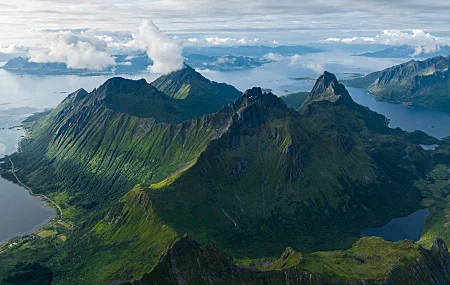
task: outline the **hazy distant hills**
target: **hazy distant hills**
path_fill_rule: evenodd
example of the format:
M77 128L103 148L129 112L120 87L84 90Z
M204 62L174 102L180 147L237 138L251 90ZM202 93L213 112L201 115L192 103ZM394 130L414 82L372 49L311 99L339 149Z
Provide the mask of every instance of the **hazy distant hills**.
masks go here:
M348 86L366 89L376 96L380 99L396 103L402 103L410 105L422 106L428 108L448 112L450 112L450 73L449 69L450 61L450 57L443 57L439 56L422 61L412 61L377 72L369 74L364 77L347 81Z
M378 284L393 274L391 268L416 262L418 257L431 255L409 242L394 244L375 238L361 239L353 249L319 254L312 252L348 248L361 237L361 230L368 226L384 224L392 218L408 214L419 208L423 195L417 183L434 168L435 161L417 144L438 142L419 131L411 134L387 126L385 117L355 103L334 75L326 72L317 81L311 92L295 95L289 107L281 98L255 87L242 94L228 84L211 82L188 66L181 70L164 76L149 84L143 80L110 79L90 93L82 89L70 95L55 110L27 122L28 136L21 144L23 150L12 157L22 180L38 192L55 197L63 207L64 223L48 229L64 235L64 240L23 239L0 257L0 275L15 277L32 272L27 266L16 266L17 261L33 262L55 273L50 278L53 284L100 284L144 278L145 284L178 284L179 278L189 278L188 284L206 284L207 280L229 285L248 278L278 284L288 276L293 276L293 284L345 284L367 280L366 284ZM445 256L428 258L422 268L426 279L445 278L445 273L426 270ZM435 252L443 253L440 242ZM328 262L326 268L316 265ZM76 227L64 226L76 222ZM315 268L314 275L306 273ZM322 279L332 283L319 283ZM7 171L2 174L12 178Z
M379 58L426 58L438 56L450 56L450 46L440 46L436 52L429 53L425 53L420 50L414 47L406 45L402 45L404 46L392 47L380 51L372 52L367 52L362 54L358 54L354 56L361 56Z
M194 68L227 71L239 70L258 67L273 61L263 56L269 53L273 53L282 56L288 56L296 54L304 54L309 53L322 52L322 49L303 46L281 46L277 47L259 46L242 46L238 47L211 47L201 48L187 47L183 54L186 63ZM4 61L8 62L1 68L11 72L36 74L41 75L73 74L82 75L109 74L129 74L138 73L146 71L148 66L153 64L146 54L139 54L137 55L114 55L116 65L108 67L102 70L74 69L67 68L66 64L62 63L42 63L30 62L29 58L19 57L13 58L4 56ZM0 53L0 62L2 56Z

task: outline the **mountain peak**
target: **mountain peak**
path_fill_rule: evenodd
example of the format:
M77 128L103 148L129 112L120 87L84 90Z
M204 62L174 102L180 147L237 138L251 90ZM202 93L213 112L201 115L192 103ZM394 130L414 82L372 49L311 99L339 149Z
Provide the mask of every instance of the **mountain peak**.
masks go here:
M262 104L268 107L274 107L282 109L286 109L287 107L283 100L272 93L271 92L265 93L264 93L260 87L254 87L251 89L246 90L242 96L242 100L244 100L249 104L258 101Z
M323 101L328 101L333 103L342 102L353 102L349 94L344 85L340 84L337 79L335 75L329 72L325 71L317 80L314 87L303 104L302 108L304 108L308 105L314 102Z
M319 77L316 82L314 87L311 92L312 95L319 95L327 91L328 90L335 92L336 89L339 88L339 83L337 79L334 74L325 71L324 74Z

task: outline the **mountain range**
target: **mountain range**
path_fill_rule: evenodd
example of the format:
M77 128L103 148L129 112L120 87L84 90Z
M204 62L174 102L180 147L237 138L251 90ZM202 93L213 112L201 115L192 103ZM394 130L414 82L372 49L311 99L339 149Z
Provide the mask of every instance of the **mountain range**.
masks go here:
M449 242L450 234L439 232L443 239L434 240L446 203L447 184L443 183L448 177L442 165L450 162L448 141L438 140L420 132L409 133L389 128L385 117L355 103L333 74L326 72L318 79L312 91L304 95L303 103L291 108L280 98L257 87L248 90L242 94L230 85L210 81L188 66L181 70L161 77L149 84L143 80L112 79L90 92L81 89L71 94L55 109L48 113L28 119L26 123L27 135L21 143L21 151L4 160L2 176L15 181L11 171L11 159L22 182L31 186L36 193L44 193L60 205L63 214L51 224L33 235L16 239L0 248L0 275L6 285L18 280L41 278L40 284L182 284L379 284L401 284L402 280L412 280L412 284L430 284L437 279L448 283L450 263L445 241ZM433 218L424 235L434 237L423 241L423 248L411 242L392 243L376 238L361 238L362 228L384 224L392 218L407 215L424 206L425 199ZM436 151L425 151L419 144L441 144Z
M425 107L446 112L450 112L450 70L449 72L450 57L442 57L441 56L421 61L412 61L377 72L372 73L360 78L347 81L347 86L366 89L376 96L377 98L391 102Z
M266 54L273 53L282 56L290 56L296 54L302 54L322 52L322 49L303 46L280 46L276 47L260 46L241 46L239 47L208 47L204 48L186 47L183 53L185 59L185 63L194 68L225 71L231 71L259 67L273 61L265 57ZM29 58L23 57L13 57L0 54L0 61L8 61L1 68L10 72L25 73L43 75L52 75L71 74L84 75L107 74L129 74L145 72L149 66L153 64L152 60L145 54L127 55L112 55L116 63L101 70L93 70L68 68L65 63L50 62L42 63L32 62Z
M354 56L361 56L379 58L426 58L439 56L443 56L445 57L450 55L450 46L444 45L446 46L439 46L436 51L427 53L423 52L423 48L419 48L407 45L398 46L386 48L386 49L374 52L367 52L362 54L358 54Z

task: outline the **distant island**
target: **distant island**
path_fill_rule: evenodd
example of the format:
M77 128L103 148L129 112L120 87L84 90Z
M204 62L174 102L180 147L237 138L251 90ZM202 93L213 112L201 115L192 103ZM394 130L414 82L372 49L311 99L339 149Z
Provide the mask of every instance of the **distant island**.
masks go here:
M185 48L183 55L187 64L196 69L206 70L231 71L245 69L255 68L274 61L265 55L270 54L275 54L278 56L290 56L296 54L302 54L324 52L322 49L304 46L280 46L276 47L262 46L242 46L238 47L206 47L202 48L190 47ZM152 65L152 60L144 53L134 55L113 55L116 65L111 65L102 70L76 69L68 68L65 63L52 62L42 63L32 62L29 58L23 57L18 57L10 59L6 58L7 62L1 69L11 72L41 75L62 75L66 74L83 75L101 75L124 74L131 74L145 72L150 65Z
M392 47L379 51L373 52L369 52L361 54L357 54L353 56L361 56L377 58L423 58L439 56L446 56L450 55L450 46L439 46L436 52L429 53L425 53L421 50L409 45L402 45L404 46Z
M450 73L449 69L450 61L450 57L445 57L440 56L421 61L412 61L377 72L372 73L360 78L346 81L347 86L365 89L369 91L379 99L395 103L401 103L407 105L421 106L427 108L446 112L450 112Z

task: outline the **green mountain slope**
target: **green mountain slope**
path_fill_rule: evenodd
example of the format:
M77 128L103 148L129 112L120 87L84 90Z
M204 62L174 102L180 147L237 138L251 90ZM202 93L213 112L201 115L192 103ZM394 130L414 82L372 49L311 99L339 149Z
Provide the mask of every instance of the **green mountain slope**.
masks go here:
M275 95L261 93L260 89L250 90L234 104L240 116L235 117L228 131L210 144L202 154L196 164L171 184L157 191L148 190L156 212L164 221L180 232L188 230L191 236L201 242L214 241L224 250L234 256L244 256L258 257L276 254L288 246L304 251L331 249L349 246L359 237L361 228L369 224L381 224L391 216L401 215L419 207L420 193L413 185L413 179L427 170L428 165L414 157L426 157L425 153L416 146L410 145L402 132L397 133L386 126L385 118L353 102L343 86L338 84L334 76L327 74L318 81L302 116L291 110Z
M150 84L162 92L176 99L182 99L184 105L186 105L186 109L184 113L192 117L196 117L201 116L206 113L212 113L216 112L224 106L227 105L239 97L242 93L233 87L224 83L211 82L186 64L185 67L180 70L161 77Z
M288 248L278 260L261 260L260 266L254 264L250 267L242 267L236 266L231 258L225 255L215 246L201 246L189 237L185 236L171 246L164 254L155 268L138 280L127 282L120 285L179 284L263 284L328 285L383 284L401 284L420 285L445 284L449 283L450 263L450 255L446 246L440 238L435 240L431 250L426 250L408 241L390 243L378 238L363 238L348 251L322 252L311 254L302 254Z
M300 108L306 99L309 93L310 92L297 92L299 93L294 93L286 95L281 97L288 107L296 110L296 109Z
M345 89L332 74L325 73L317 82L299 112L290 109L279 97L255 87L218 112L178 122L180 116L186 116L187 102L205 94L193 93L182 99L172 98L143 82L113 78L91 93L81 90L71 95L51 113L28 125L29 131L19 153L12 156L21 179L39 193L46 193L61 204L65 219L57 225L68 224L67 239L53 259L44 263L54 271L54 284L106 284L138 278L158 264L159 257L186 232L201 244L215 243L228 255L241 259L279 256L288 246L306 253L317 251L348 248L360 238L362 229L369 226L382 225L394 217L406 215L421 207L422 194L414 183L433 168L432 155L417 145L432 139L421 133L410 134L387 127L386 118L354 103ZM16 244L16 251L31 252L36 241L31 238L25 249ZM49 241L47 251L55 248L53 241ZM180 90L168 85L168 90Z
M379 99L397 103L411 104L441 111L450 112L450 74L449 69L450 57L436 57L422 61L412 61L377 72L371 73L364 77L348 81L348 86L367 89Z

